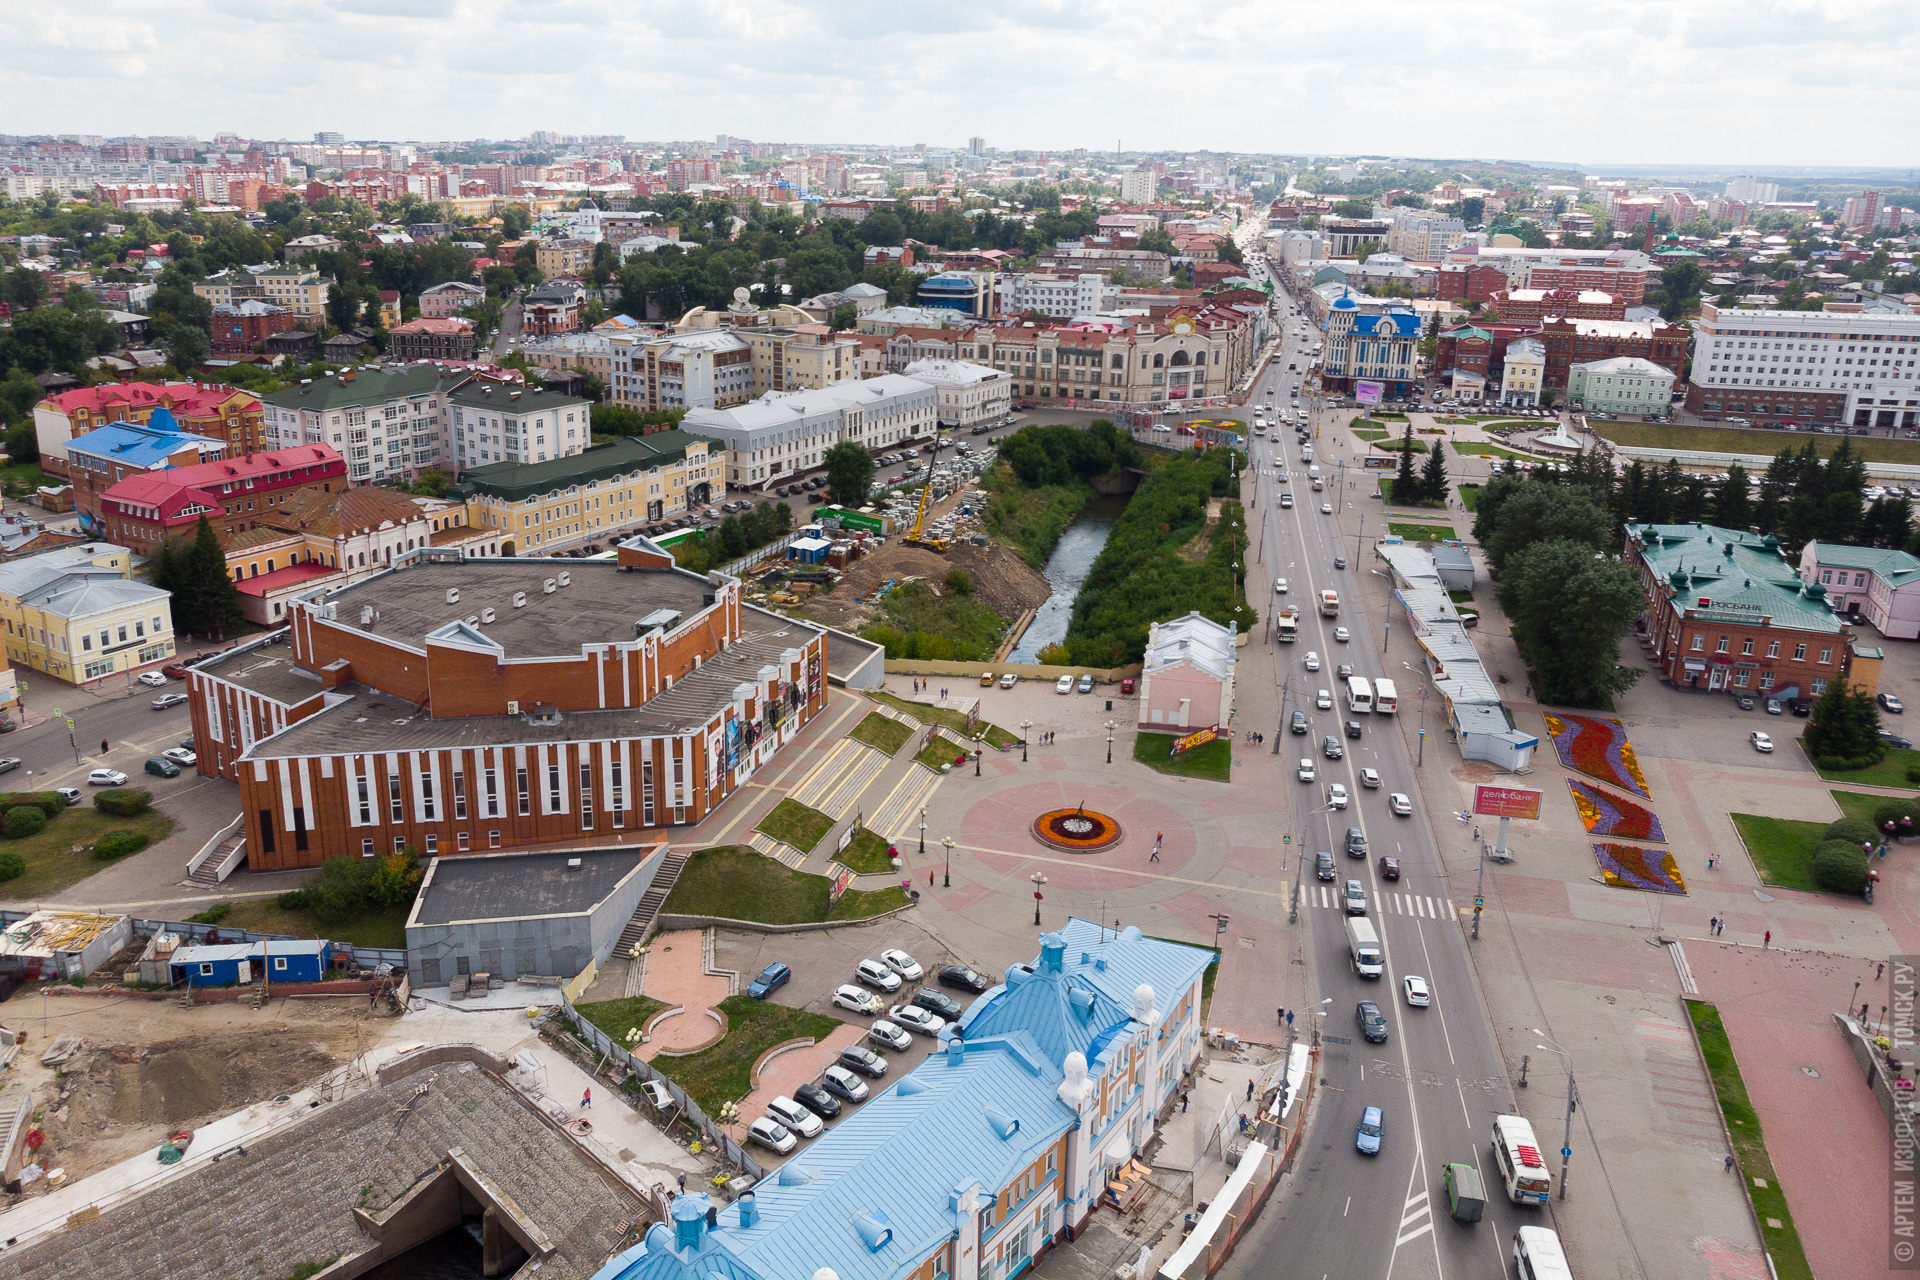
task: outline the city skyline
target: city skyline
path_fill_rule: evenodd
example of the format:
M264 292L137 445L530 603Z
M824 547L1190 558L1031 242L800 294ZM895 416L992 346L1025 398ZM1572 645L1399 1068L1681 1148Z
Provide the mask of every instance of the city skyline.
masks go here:
M1368 38L1336 11L1078 1L950 7L776 0L749 8L716 4L643 16L596 1L547 9L470 0L332 0L315 7L200 0L170 9L164 25L123 0L0 15L0 41L16 54L0 72L12 133L189 134L305 139L318 129L392 140L523 136L530 129L668 140L727 134L776 142L811 136L960 147L976 133L1002 149L1431 155L1589 154L1622 164L1900 166L1920 93L1901 72L1919 43L1903 3L1733 4L1709 0L1654 6L1569 5L1544 10L1387 0L1374 29L1396 34L1390 46ZM1847 87L1872 82L1880 106L1865 113ZM179 75L198 63L217 75Z

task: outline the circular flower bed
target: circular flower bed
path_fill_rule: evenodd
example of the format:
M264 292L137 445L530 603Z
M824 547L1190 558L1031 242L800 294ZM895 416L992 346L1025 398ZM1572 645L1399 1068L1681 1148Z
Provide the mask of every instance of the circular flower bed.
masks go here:
M1073 853L1089 853L1104 850L1118 843L1123 835L1119 822L1109 816L1082 808L1056 810L1043 814L1034 821L1032 829L1037 839L1048 846Z

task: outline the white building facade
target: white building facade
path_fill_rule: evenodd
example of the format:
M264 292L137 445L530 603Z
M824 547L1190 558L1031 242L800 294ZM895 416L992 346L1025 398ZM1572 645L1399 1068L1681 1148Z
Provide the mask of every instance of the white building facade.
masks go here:
M1790 415L1807 422L1825 421L1866 428L1920 428L1920 315L1878 310L1825 310L1817 312L1721 308L1708 303L1694 325L1694 346L1687 400L1688 410L1710 416L1750 414L1757 418Z
M935 385L917 378L888 374L875 378L835 384L821 389L769 395L731 409L695 409L683 420L683 429L721 444L727 451L727 487L760 489L794 474L820 466L828 449L845 439L876 451L904 441L934 435L938 425L939 399Z
M477 381L465 384L448 395L450 423L448 456L454 471L495 462L537 463L577 455L590 445L589 402L582 398Z
M1005 373L984 365L956 360L929 359L912 362L905 367L905 376L932 384L938 395L937 421L942 428L968 429L982 425L996 425L1005 420L1011 411L1012 381Z
M1008 273L998 277L995 290L998 309L1003 315L1022 315L1036 311L1051 318L1066 319L1110 310L1118 300L1119 286L1108 282L1104 276L1093 273L1082 273L1072 276L1041 273Z

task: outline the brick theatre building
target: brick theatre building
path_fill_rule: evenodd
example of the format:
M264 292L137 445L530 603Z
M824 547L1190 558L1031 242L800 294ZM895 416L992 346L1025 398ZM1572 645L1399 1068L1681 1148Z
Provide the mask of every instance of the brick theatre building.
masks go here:
M738 580L683 571L649 540L621 543L615 561L458 558L425 550L357 583L289 603L288 626L193 668L191 706L200 772L238 781L250 863L256 870L316 865L330 856L368 856L410 847L425 856L591 844L638 844L666 838L666 828L696 823L742 786L826 706L824 631L741 603Z

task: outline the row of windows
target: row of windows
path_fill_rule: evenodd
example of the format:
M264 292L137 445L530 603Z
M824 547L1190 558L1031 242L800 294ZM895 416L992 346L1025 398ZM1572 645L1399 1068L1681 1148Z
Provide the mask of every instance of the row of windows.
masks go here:
M1690 648L1691 652L1703 652L1707 638L1704 633L1695 633L1691 639ZM1718 636L1714 652L1721 654L1730 654L1730 636ZM1795 646L1791 661L1805 661L1809 646L1805 643L1800 643ZM1830 664L1832 660L1833 646L1822 646L1818 660L1819 664ZM1754 656L1755 642L1751 637L1742 640L1741 655ZM1765 656L1769 658L1776 658L1780 655L1781 641L1770 641Z

